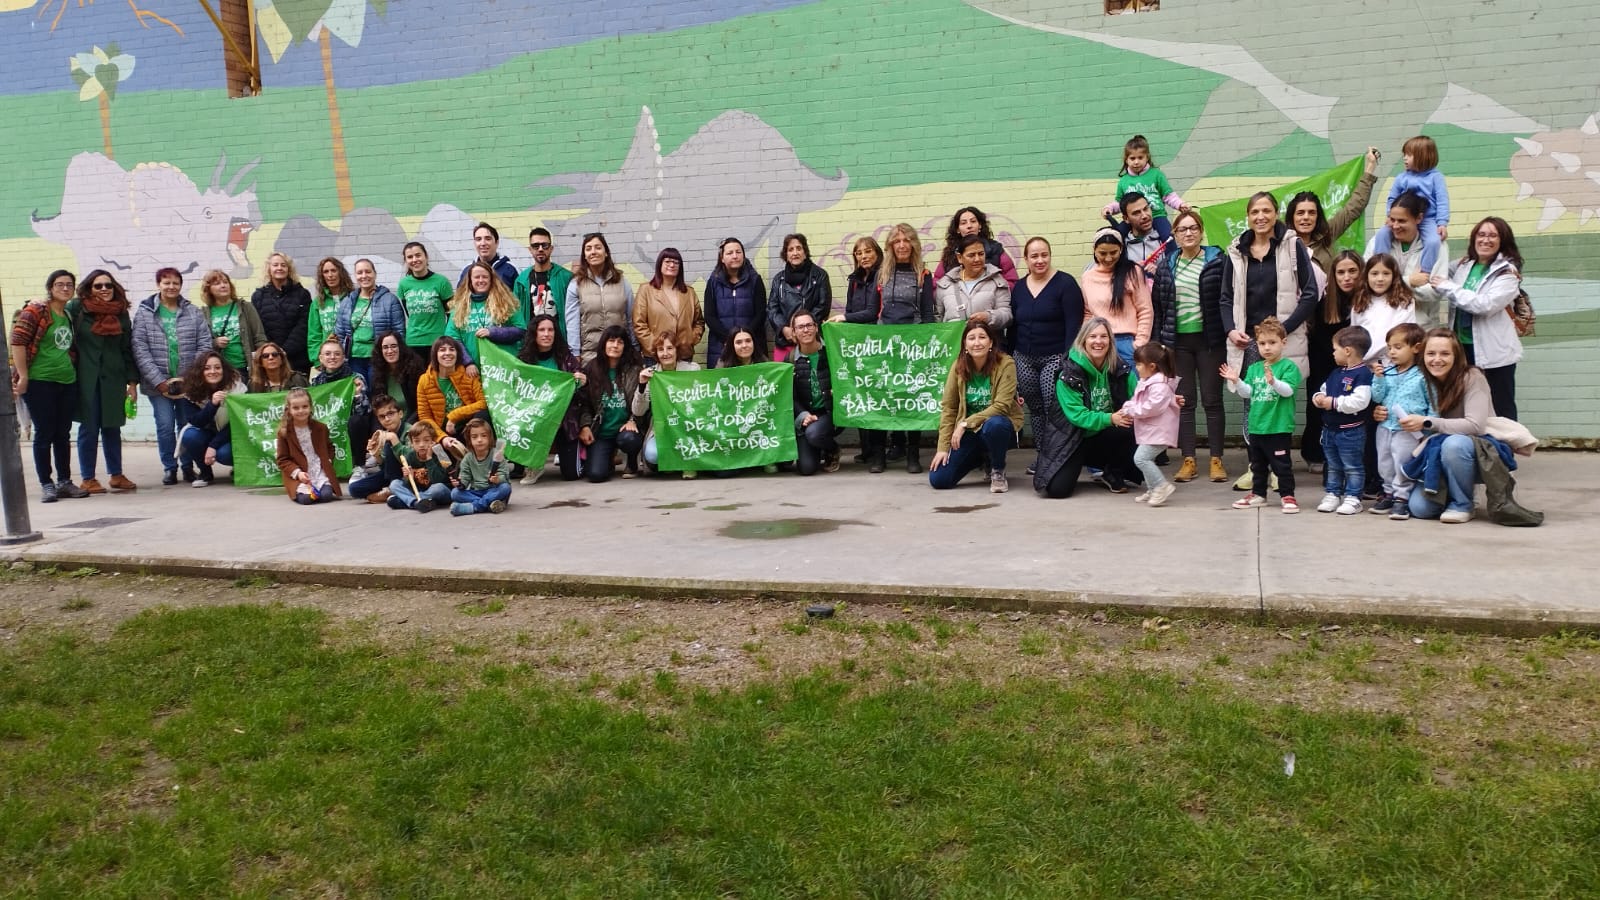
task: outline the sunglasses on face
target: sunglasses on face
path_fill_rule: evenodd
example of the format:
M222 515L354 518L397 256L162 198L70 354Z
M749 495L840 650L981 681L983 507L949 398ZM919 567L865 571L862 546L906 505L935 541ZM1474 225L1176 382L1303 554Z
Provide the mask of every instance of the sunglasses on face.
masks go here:
M530 242L529 246L531 250L549 249L553 245L549 242Z
M110 283L96 283L92 285L92 289L97 290L112 290L114 286Z
M260 352L259 357L262 359L278 359L282 357L281 353L270 351Z

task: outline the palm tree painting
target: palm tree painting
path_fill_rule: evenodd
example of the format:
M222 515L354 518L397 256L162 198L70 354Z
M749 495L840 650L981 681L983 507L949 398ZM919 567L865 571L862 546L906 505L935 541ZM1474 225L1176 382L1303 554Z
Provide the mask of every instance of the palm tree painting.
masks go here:
M335 180L341 215L349 214L355 207L334 76L332 57L332 39L337 38L350 47L360 46L369 5L381 15L385 14L388 0L262 0L257 7L257 20L261 35L275 63L293 42L313 39L319 43L329 116Z
M115 42L103 48L96 46L89 52L76 54L69 61L71 74L80 91L79 101L98 99L105 157L114 159L111 133L110 104L120 83L130 77L135 67L135 58L130 54L122 53Z

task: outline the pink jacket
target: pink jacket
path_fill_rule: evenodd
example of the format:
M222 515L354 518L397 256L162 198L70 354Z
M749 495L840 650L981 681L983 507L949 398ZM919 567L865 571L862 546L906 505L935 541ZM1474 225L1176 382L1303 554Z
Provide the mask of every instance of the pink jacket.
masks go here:
M1176 446L1178 441L1180 418L1180 409L1174 387L1176 382L1169 382L1166 377L1157 371L1146 379L1140 380L1132 396L1120 410L1132 419L1136 444L1145 445Z

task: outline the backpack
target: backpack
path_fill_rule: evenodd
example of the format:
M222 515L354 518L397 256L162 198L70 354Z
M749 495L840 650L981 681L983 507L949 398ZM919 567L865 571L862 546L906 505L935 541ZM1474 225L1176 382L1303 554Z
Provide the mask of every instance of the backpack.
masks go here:
M1525 290L1519 287L1518 294L1507 311L1513 322L1518 337L1523 338L1535 335L1536 313L1529 297Z

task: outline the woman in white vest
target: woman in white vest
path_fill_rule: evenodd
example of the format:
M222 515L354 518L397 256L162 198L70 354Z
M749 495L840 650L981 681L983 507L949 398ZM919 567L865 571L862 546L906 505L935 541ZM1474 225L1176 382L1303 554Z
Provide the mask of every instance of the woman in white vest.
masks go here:
M627 331L631 342L634 298L632 288L612 260L611 252L603 234L596 232L583 235L582 254L567 291L565 314L568 344L579 351L581 360L585 365L596 356L601 334L609 327L618 326Z
M1260 192L1252 196L1247 207L1248 229L1229 245L1223 267L1221 314L1227 335L1229 364L1239 369L1259 359L1251 334L1255 326L1268 317L1277 317L1288 334L1284 356L1294 361L1303 375L1308 371L1306 322L1318 304L1318 293L1312 258L1301 240L1279 220L1277 199L1269 192Z

